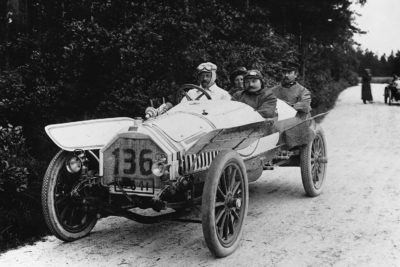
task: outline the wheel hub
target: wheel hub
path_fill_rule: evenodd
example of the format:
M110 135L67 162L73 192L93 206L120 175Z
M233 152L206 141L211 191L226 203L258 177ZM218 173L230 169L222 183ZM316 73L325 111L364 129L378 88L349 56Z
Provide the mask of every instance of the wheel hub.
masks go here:
M229 195L227 195L225 202L225 208L229 209L231 208L235 208L240 209L242 204L242 202L240 198L234 198L233 196Z
M228 208L232 207L233 201L233 197L230 191L226 196L225 201L225 208L230 209Z
M328 161L326 157L320 156L319 156L316 161L319 163L327 163Z

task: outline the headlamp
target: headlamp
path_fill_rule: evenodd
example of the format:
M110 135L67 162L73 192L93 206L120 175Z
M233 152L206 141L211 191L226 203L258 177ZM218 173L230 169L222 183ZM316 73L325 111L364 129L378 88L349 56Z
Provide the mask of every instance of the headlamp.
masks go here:
M66 163L66 168L68 172L73 174L74 173L78 173L82 168L82 163L80 159L76 156L72 156Z
M155 176L159 177L163 175L165 173L166 169L166 165L162 162L157 162L152 165L152 172Z

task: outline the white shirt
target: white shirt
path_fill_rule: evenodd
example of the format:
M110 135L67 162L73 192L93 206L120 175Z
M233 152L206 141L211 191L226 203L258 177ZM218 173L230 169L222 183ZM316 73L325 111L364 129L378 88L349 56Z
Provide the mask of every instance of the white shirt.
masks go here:
M212 100L231 100L231 96L228 92L223 89L219 87L214 83L212 86L205 90L211 97ZM191 99L195 100L195 99L203 93L197 89L192 89L187 92L187 93ZM203 96L201 96L199 100L208 100L206 96L203 94ZM184 98L180 101L183 102L187 101L187 97L182 97Z

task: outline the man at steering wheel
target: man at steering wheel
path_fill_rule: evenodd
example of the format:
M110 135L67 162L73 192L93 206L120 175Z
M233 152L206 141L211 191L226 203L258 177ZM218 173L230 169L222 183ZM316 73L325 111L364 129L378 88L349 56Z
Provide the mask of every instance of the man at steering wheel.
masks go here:
M186 96L180 102L185 102L189 98L192 100L207 100L211 98L213 100L230 100L231 98L230 94L226 91L218 86L215 81L217 77L216 73L217 67L216 65L210 62L206 62L200 64L197 68L197 78L201 88L209 95L209 97L200 90L196 89L192 89L188 91Z

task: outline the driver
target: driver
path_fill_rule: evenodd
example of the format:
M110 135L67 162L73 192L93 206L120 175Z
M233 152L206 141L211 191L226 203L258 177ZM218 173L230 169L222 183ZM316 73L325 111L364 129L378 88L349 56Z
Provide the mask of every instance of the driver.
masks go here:
M231 98L230 94L226 91L218 86L215 82L217 77L216 73L217 67L216 65L210 62L206 62L200 64L197 68L197 78L200 85L211 97L212 100L230 100ZM192 99L203 100L207 100L207 97L200 91L196 89L192 89L187 92L188 96ZM186 97L184 97L181 102L187 101ZM199 99L196 98L199 97Z
M264 83L262 73L258 70L249 70L244 76L244 90L236 92L233 96L231 100L242 102L250 106L260 113L264 118L273 118L277 117L276 107L277 103L277 99L269 88L264 87Z

